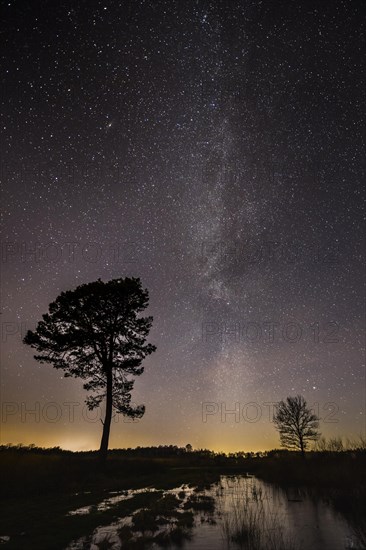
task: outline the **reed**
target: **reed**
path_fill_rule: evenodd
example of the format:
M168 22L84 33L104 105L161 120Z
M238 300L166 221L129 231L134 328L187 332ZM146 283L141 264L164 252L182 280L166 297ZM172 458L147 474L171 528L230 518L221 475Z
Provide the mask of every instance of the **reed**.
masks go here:
M253 483L252 485L236 483L231 489L231 496L229 507L222 511L222 527L223 537L226 542L228 548L238 548L248 550L297 550L297 546L289 535L285 531L283 519L278 512L271 511L267 501L267 496L260 487Z

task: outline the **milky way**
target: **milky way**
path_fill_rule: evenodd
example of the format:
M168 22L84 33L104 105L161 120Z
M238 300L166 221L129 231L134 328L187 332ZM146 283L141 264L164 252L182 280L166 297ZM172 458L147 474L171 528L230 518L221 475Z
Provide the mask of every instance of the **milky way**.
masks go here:
M1 37L6 41L2 57L2 192L4 237L2 243L2 400L16 405L5 419L3 440L78 448L97 448L101 423L87 421L79 414L71 423L63 403L76 402L80 413L85 396L79 383L64 379L49 366L37 364L20 339L26 329L33 328L51 301L62 291L99 278L138 276L150 293L149 312L155 317L151 338L159 350L147 360L145 374L136 382L135 401L146 403L146 417L135 423L116 423L112 431L112 447L173 443L227 450L270 448L278 444L267 404L300 392L319 412L324 435L356 436L365 430L365 375L362 344L363 303L362 146L364 65L361 60L364 2L163 1L103 2L92 0L79 2L8 3L3 10ZM54 401L63 411L56 423L23 412ZM240 416L220 414L236 408L249 412ZM209 402L213 414L202 418Z

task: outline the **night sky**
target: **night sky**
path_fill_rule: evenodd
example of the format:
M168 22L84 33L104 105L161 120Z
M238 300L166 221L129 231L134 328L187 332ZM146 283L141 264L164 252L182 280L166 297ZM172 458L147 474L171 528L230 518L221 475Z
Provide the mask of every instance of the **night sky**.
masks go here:
M280 445L270 417L270 404L300 392L321 417L320 429L325 436L365 434L365 374L362 327L364 322L364 232L362 206L363 133L363 28L365 5L361 0L285 1L162 0L51 2L3 2L1 78L2 125L1 152L3 221L1 302L2 350L1 376L3 409L2 443L31 443L75 449L98 448L102 429L99 419L86 419L81 381L64 379L61 372L33 360L33 350L21 343L25 330L33 328L59 293L83 283L128 276L140 277L150 294L149 313L155 318L149 340L159 349L144 362L145 372L136 382L133 401L147 405L144 418L132 423L119 418L112 426L110 447L174 444L227 451L269 449ZM224 413L237 407L239 418Z

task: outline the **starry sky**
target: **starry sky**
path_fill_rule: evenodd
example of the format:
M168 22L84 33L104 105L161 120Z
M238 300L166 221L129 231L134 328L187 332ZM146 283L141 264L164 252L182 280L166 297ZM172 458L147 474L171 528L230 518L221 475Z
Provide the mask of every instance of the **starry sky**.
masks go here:
M1 300L2 354L1 362L2 414L2 442L61 446L72 450L98 448L101 434L99 417L85 411L82 382L63 378L61 372L33 360L33 352L21 342L27 328L32 330L55 296L82 283L128 276L138 276L151 295L148 313L155 317L149 340L159 349L145 361L145 373L137 380L132 400L147 405L144 418L134 423L115 417L109 442L112 447L176 444L224 451L269 449L280 445L271 418L272 403L300 392L320 416L322 434L354 437L365 432L365 380L363 323L364 233L362 206L364 64L362 59L365 4L361 0L289 1L220 0L46 1L4 1L0 32L3 42L1 69L1 164L3 219Z

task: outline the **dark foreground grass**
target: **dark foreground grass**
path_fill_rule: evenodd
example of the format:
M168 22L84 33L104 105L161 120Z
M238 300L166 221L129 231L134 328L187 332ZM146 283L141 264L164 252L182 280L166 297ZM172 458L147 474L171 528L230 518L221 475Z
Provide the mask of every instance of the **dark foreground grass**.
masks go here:
M298 453L291 453L278 456L265 457L251 462L250 469L253 473L264 480L284 486L306 487L325 491L362 490L366 485L366 452L337 452L333 453L308 453L304 460Z
M168 515L172 507L172 501L177 502L176 497L166 496L157 506L156 501L162 493L144 493L135 495L132 499L122 501L105 511L97 511L96 506L89 514L69 516L68 512L84 506L92 506L111 496L109 491L120 491L132 488L154 487L156 489L169 489L185 484L207 486L219 479L220 473L214 465L204 470L177 459L146 459L110 458L104 468L100 465L95 455L71 454L48 455L33 453L19 453L15 451L0 452L0 467L3 477L1 491L0 536L10 536L10 541L4 547L10 550L23 548L32 549L59 550L65 547L71 540L90 535L97 526L107 525L143 506ZM172 537L185 537L182 531L191 521L188 516L183 516ZM139 518L146 523L148 518Z
M2 511L1 525L2 533L10 535L10 542L6 544L6 548L13 549L40 549L59 550L67 546L73 539L77 539L83 536L90 536L97 526L107 525L120 518L128 515L141 506L151 506L159 497L159 493L142 493L136 495L132 498L118 503L111 508L103 511L92 510L89 514L70 516L66 514L78 504L84 505L99 502L97 495L83 500L78 497L75 501L71 496L64 495L60 498L48 496L17 500L9 503L9 507Z
M299 487L327 499L362 532L366 533L359 511L366 508L366 453L309 453L305 461L295 453L274 455L260 458L220 459L190 455L177 457L126 457L113 454L104 468L99 464L95 454L87 453L54 453L49 455L35 452L21 452L10 449L0 452L0 468L2 475L1 493L0 536L10 536L10 541L3 546L10 550L20 549L61 550L72 540L91 535L95 527L109 524L139 508L145 508L154 511L137 518L141 525L153 525L158 513L168 518L173 516L177 499L173 495L161 500L161 493L141 493L106 510L99 511L94 506L90 514L69 516L68 512L83 506L93 506L109 496L109 492L134 488L151 487L158 489L167 489L177 487L184 483L202 489L219 480L220 475L252 473L266 481L285 487ZM191 510L211 509L212 503L192 496L188 500L175 532L170 539L162 537L161 546L172 544L174 538L185 540L188 527L192 526Z

